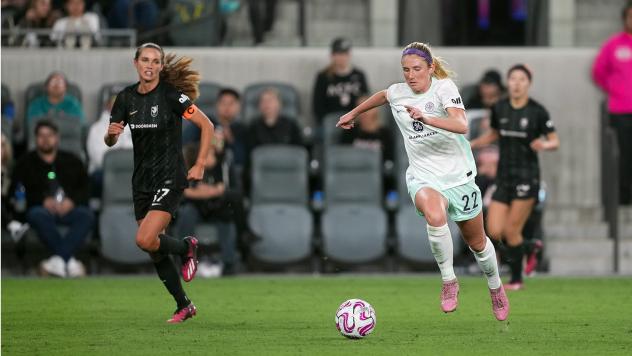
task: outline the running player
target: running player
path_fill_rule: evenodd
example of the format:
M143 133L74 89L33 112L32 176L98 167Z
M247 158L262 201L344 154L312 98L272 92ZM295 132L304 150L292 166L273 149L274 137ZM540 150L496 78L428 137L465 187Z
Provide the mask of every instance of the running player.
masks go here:
M337 126L347 130L353 127L355 118L361 113L389 102L394 117L403 136L409 161L406 178L409 193L418 212L426 218L431 249L442 275L443 285L440 297L442 310L447 313L457 309L459 285L453 269L453 245L450 231L447 224L447 215L458 224L465 241L469 246L486 277L491 296L493 313L498 320L505 320L509 313L509 302L500 281L494 247L484 233L480 191L474 182L476 168L469 145L463 134L467 132L467 122L461 97L442 60L432 55L430 47L423 43L415 42L408 45L402 53L401 61L405 82L391 85L387 90L381 90L340 118Z
M508 97L498 102L492 109L491 122L491 130L471 142L471 148L483 147L499 139L500 156L492 201L488 209L487 224L487 231L494 240L505 240L507 247L507 257L511 271L511 280L504 287L509 290L518 290L523 288L522 272L524 251L522 230L530 215L538 197L540 182L538 151L558 149L559 140L553 124L546 109L540 104L529 97L529 90L532 80L532 73L524 64L516 64L510 68L507 75Z
M164 233L177 209L188 180L199 180L203 178L204 165L213 132L213 126L208 118L192 102L198 95L199 74L189 68L192 59L184 57L176 60L173 54L165 55L161 47L153 43L146 43L137 48L133 62L138 74L139 82L124 89L118 95L112 109L109 127L104 139L108 146L114 145L126 125L131 130L134 150L134 171L132 182L135 216L139 226L136 236L136 244L152 257L159 277L178 305L169 323L179 323L196 315L196 309L183 290L177 269L169 255L181 256L183 262L181 270L183 279L188 282L194 278L197 268L197 238L189 236L183 239L174 238ZM196 124L201 129L201 142L195 165L186 173L182 150L182 117Z

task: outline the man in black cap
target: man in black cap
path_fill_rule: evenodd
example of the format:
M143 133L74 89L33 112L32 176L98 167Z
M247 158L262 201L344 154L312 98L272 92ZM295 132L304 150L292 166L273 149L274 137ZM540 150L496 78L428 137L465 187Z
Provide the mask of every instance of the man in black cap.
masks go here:
M500 98L504 95L505 91L504 85L503 85L500 73L494 69L490 69L484 73L478 84L476 94L464 104L467 109L491 109Z
M321 127L324 118L327 114L337 112L347 112L353 109L357 103L358 98L368 94L368 87L364 73L351 65L351 55L350 53L352 45L350 40L346 38L335 38L331 44L331 58L330 63L326 68L319 72L315 82L313 93L313 112L315 116L317 127Z

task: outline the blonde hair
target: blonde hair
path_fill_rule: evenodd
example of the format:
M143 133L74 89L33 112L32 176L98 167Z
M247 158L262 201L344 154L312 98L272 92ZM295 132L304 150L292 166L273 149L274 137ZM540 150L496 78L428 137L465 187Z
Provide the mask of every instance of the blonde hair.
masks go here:
M137 48L135 55L135 59L138 60L140 54L144 48L152 48L157 50L160 52L161 62L164 66L160 74L160 79L174 86L186 95L193 101L199 97L199 88L200 76L199 72L190 68L193 58L183 56L178 58L172 53L165 54L162 48L158 45L154 43L145 43Z
M451 78L455 76L455 73L453 72L447 67L447 63L440 57L433 55L431 49L430 45L420 42L412 42L405 47L403 51L404 52L411 49L415 49L423 52L429 56L432 60L432 62L427 64L432 65L434 62L435 68L433 76L439 79Z

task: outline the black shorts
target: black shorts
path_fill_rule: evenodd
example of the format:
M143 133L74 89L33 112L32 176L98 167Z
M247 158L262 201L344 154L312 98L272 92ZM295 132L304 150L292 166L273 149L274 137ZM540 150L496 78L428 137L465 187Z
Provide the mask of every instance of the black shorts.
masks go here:
M492 200L507 204L516 199L525 200L532 198L538 199L540 186L539 180L533 178L532 180L498 181L494 184L493 189L495 189L492 196Z
M133 196L134 208L136 220L142 220L150 210L158 210L167 212L171 214L174 219L183 194L183 190L179 189L160 188L155 192L146 192L134 191Z

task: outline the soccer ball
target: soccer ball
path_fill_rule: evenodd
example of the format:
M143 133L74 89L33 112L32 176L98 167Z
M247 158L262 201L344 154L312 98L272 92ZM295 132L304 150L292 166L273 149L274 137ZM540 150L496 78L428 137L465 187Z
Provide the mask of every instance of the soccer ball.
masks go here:
M366 301L359 299L351 299L342 303L338 309L335 317L336 327L342 335L348 338L355 339L363 338L372 332L376 324L376 315L372 306Z

